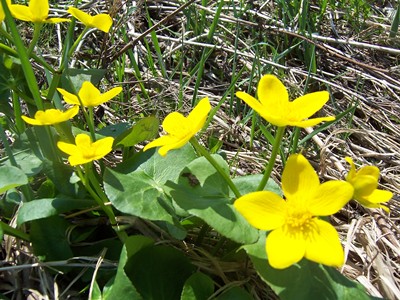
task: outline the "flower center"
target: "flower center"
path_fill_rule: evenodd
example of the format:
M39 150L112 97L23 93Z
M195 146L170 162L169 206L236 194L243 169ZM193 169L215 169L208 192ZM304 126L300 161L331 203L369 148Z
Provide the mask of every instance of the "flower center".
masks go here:
M297 212L288 215L286 221L287 226L291 229L293 230L300 231L308 231L306 230L310 228L312 222L312 218L313 216L308 212Z

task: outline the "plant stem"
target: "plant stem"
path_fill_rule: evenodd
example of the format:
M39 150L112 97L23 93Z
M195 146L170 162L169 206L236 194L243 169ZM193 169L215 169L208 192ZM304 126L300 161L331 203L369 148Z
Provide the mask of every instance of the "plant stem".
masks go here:
M276 159L280 146L283 135L286 127L278 127L275 137L275 139L272 151L271 156L266 167L263 177L257 189L257 191L262 191L265 187L271 174L273 167L275 163Z
M0 226L5 234L10 235L15 237L29 242L30 240L30 236L22 231L12 227L2 221L0 221Z
M109 219L110 223L112 227L115 231L121 241L124 242L128 237L125 231L120 229L117 223L116 218L112 209L110 206L105 205L106 202L109 202L107 197L102 189L98 180L92 169L92 164L84 164L85 171L85 175L84 177L80 168L80 167L77 168L78 174L88 191L92 196L105 213Z
M235 195L236 199L237 198L241 197L241 195L235 184L233 182L230 177L214 159L210 154L204 147L200 145L195 137L191 137L190 141L193 146L200 154L206 158L217 171L224 179Z

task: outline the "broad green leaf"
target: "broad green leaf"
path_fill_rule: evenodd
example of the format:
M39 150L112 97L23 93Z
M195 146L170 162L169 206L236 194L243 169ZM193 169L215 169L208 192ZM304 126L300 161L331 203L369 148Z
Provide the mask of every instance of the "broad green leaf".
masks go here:
M159 120L155 117L150 116L140 120L129 129L117 137L114 144L117 145L122 145L125 147L130 147L135 145L141 142L152 139L157 135L159 126Z
M28 179L24 172L18 168L17 167L9 166L1 166L0 169L0 194L1 194L8 190L28 183Z
M52 162L48 160L43 160L43 171L47 177L51 180L58 192L64 195L75 198L83 198L86 194L86 192L82 185L77 182L71 179L75 175L74 168L69 165L62 163L56 162Z
M253 192L257 191L258 186L262 179L263 175L261 174L255 174L253 175L249 175L238 177L233 178L233 181L241 194L244 195ZM279 186L274 180L270 178L267 183L264 189L265 190L271 191L281 196L282 196L282 192L280 187ZM233 198L233 194L232 192L232 196Z
M236 287L231 288L218 297L217 300L253 300L253 297L247 292L243 289L239 287L236 286Z
M223 178L215 169L204 157L200 157L192 162L182 171L177 184L171 182L167 184L171 188L170 193L177 205L182 209L200 218L209 225L221 234L234 241L245 244L252 243L256 241L258 237L258 231L249 224L234 208L232 204L232 199L229 195L229 188ZM214 158L227 173L230 172L227 163L218 155L213 155Z
M265 247L265 232L260 232L260 238L258 242L254 244L244 246L244 247L259 275L272 289L282 300L287 299L305 300L312 299L330 299L334 300L341 299L352 299L363 300L374 299L367 295L363 287L359 284L348 279L332 267L323 266L304 259L299 263L282 270L272 268L268 263Z
M59 216L51 216L53 217L31 221L30 235L35 255L39 257L44 261L50 261L65 260L74 257L67 239L67 231L71 224Z
M147 300L164 300L179 299L185 282L196 269L190 262L188 258L181 252L171 247L162 245L158 245L144 248L131 257L128 261L125 267L125 271L128 276L142 297Z
M101 80L104 76L107 71L106 69L76 69L70 68L63 72L61 79L61 87L71 93L74 93L79 91L84 81L89 81L96 86ZM72 87L71 85L72 82Z
M139 251L147 247L149 247L155 243L151 239L144 236L130 236L125 242L120 255L118 267L116 275L109 283L107 283L103 291L103 300L125 299L139 300L143 299L137 291L132 282L128 277L125 271L125 266L129 258L136 254Z
M157 152L151 151L140 153L129 160L120 164L116 169L106 169L104 176L104 184L105 192L115 208L126 214L133 215L150 220L154 220L166 221L172 224L176 223L174 210L172 206L171 201L164 190L164 184L169 180L173 182L177 179L181 170L191 161L195 158L195 154L193 150L189 145L178 150L170 151L166 157L161 157Z
M103 128L97 132L100 135L105 137L109 136L115 138L116 138L125 132L131 129L131 125L128 123L124 123L122 122L120 123L109 125Z
M205 300L209 299L214 292L214 283L212 279L208 276L200 272L196 272L189 277L186 281L183 288L182 294L180 300Z
M20 225L26 222L34 220L41 219L56 215L76 209L84 209L96 206L96 203L91 200L87 200L77 199L66 197L57 197L55 198L43 199L39 199L28 202L23 202L23 203L18 213L17 224Z
M92 290L89 298L87 299L92 300L101 300L103 299L100 288L97 282L98 281L94 281L92 286Z

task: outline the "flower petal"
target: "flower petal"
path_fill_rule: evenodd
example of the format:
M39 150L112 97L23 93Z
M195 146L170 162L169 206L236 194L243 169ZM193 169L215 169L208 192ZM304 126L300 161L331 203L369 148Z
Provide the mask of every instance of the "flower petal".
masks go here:
M25 116L21 116L22 119L27 123L31 125L41 125L43 124L39 121L35 119Z
M303 201L312 197L318 189L320 184L319 178L311 165L308 161L303 155L299 154L294 154L289 157L282 175L282 189L284 194L289 201L295 200L296 201Z
M181 113L177 112L173 112L169 114L168 114L164 120L162 124L163 129L168 133L175 136L179 137L183 137L190 133L191 131L191 125L188 121L188 119L184 117Z
M269 233L266 240L266 247L267 257L270 265L274 268L279 269L283 269L288 267L300 261L304 257L306 248L306 242L300 233L300 235L295 235L287 234L287 231L281 227Z
M78 154L76 155L72 155L68 157L68 160L71 166L81 165L84 164L88 163L92 161L92 159L83 157L83 156Z
M303 128L310 127L314 126L322 122L327 121L334 121L336 117L332 116L326 116L328 117L313 118L301 121L295 122L297 121L288 121L287 125L299 127Z
M100 95L99 100L97 103L97 105L103 104L104 103L110 100L116 96L122 91L122 87L116 87Z
M111 27L113 22L111 16L107 14L100 14L93 16L93 18L91 23L91 27L94 27L106 33L108 33Z
M13 4L9 6L10 10L10 11L14 17L15 18L23 21L32 22L34 18L31 11L27 6L17 4Z
M147 151L148 149L156 147L163 146L167 144L171 143L172 139L171 140L171 136L167 135L164 135L154 140L146 145L143 149L143 151Z
M67 11L70 14L81 22L87 27L92 27L90 26L92 19L92 17L88 14L81 10L74 7L69 7Z
M277 111L281 112L286 109L289 102L289 96L286 88L280 80L276 76L272 75L264 75L260 80L258 84L257 91L258 98L263 106L272 111ZM280 112L279 115L283 115Z
M82 104L86 107L91 107L99 105L101 95L100 91L89 81L84 81L78 93L80 100L81 98Z
M271 230L279 227L284 224L286 212L286 202L281 197L274 193L269 191L259 191L257 192L249 193L239 198L234 202L234 206L253 227L263 230Z
M377 189L375 189L367 198L369 202L374 203L383 203L388 201L393 197L393 193L389 191Z
M361 168L360 168L357 173L357 176L362 176L364 175L371 176L377 181L378 181L380 173L379 168L375 166L365 166Z
M354 188L354 196L352 196L356 199L363 198L369 196L378 186L378 181L372 176L367 175L361 176L357 175L354 179L352 183L352 184Z
M329 99L329 92L325 91L316 92L307 94L300 97L289 103L289 113L288 118L295 120L302 120L310 118L314 114L321 109L324 105Z
M57 141L57 147L63 152L69 155L73 155L80 152L77 146L73 144L63 142L59 141L58 143Z
M315 216L327 216L335 213L341 209L347 202L351 200L354 190L353 186L349 183L345 181L340 181L329 181L324 183L320 185L316 192L315 197L308 199L308 209L311 214Z
M158 151L159 154L164 157L166 156L168 151L175 149L178 149L182 147L189 141L190 137L191 136L187 136L187 137L183 139L179 139L171 138L171 142L161 147Z
M306 258L312 261L326 265L338 267L344 264L344 254L342 246L341 247L339 236L336 230L332 225L325 221L318 219L314 219L313 221L315 229L311 233L307 240L305 255Z
M188 115L187 119L191 125L193 133L196 133L201 130L203 126L211 109L211 106L208 97L202 98L199 102Z
M107 137L100 139L93 143L91 147L95 149L94 157L93 155L93 160L95 160L99 159L103 157L112 151L112 147L114 140L114 138L112 137Z
M262 105L259 101L250 95L244 92L238 91L237 93L236 91L236 96L242 100L255 111L263 118L270 123L277 126L281 127L286 126L288 125L286 121L280 115L276 116L277 115L272 115L270 110Z
M68 92L65 90L61 88L57 88L57 91L62 95L65 102L69 104L76 105L80 105L80 102L77 96L73 94Z
M29 8L34 18L33 22L34 21L38 21L41 22L47 19L49 11L49 5L48 0L30 0L29 3Z

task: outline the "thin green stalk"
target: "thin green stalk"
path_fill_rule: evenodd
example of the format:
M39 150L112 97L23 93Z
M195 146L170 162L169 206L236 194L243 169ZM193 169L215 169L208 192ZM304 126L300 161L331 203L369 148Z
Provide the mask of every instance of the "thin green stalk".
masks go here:
M270 159L269 160L262 179L257 189L257 191L262 191L265 187L271 174L273 167L275 163L276 159L280 146L283 135L286 127L278 127L275 137L275 139Z
M29 46L27 53L29 55L33 52L34 48L36 45L40 36L40 34L43 24L41 23L34 23L34 30L33 37Z
M71 47L68 52L68 58L70 58L77 47L83 38L84 36L90 28L86 27L85 28Z
M0 226L5 234L30 242L30 236L22 231L12 227L2 221L0 221Z
M224 179L235 195L236 199L237 198L241 197L241 195L235 184L233 182L230 177L214 159L210 154L204 147L200 145L195 137L190 138L190 142L196 150L197 151L208 160L211 164Z
M12 99L14 114L15 122L17 130L19 134L23 133L25 130L25 125L21 117L22 113L21 105L19 99L18 95L14 93L12 93Z
M300 135L300 129L299 127L295 127L294 132L292 144L290 154L292 154L296 153L298 147L298 143Z
M91 135L93 142L96 141L94 125L94 108L92 107L88 107L88 109L89 113L87 117L85 115L87 123L88 124Z
M84 164L85 172L85 178L84 182L85 186L89 192L108 217L111 225L122 242L124 242L128 237L125 231L120 228L117 223L115 215L113 211L112 207L105 205L105 203L109 201L107 197L102 189L98 180L92 168L92 164ZM82 180L82 174L80 168L77 168L79 176L80 176Z
M4 149L9 159L12 166L18 167L18 165L15 159L11 149L9 145L7 137L3 128L2 124L0 122L0 140L2 141Z
M5 0L0 0L1 1L6 18L7 24L12 36L14 44L16 48L26 80L28 87L31 92L34 99L36 105L38 110L43 110L44 106L43 107L43 102L40 95L39 89L33 69L29 60L29 57L26 50L22 40L20 36L13 18L10 12L7 4Z

